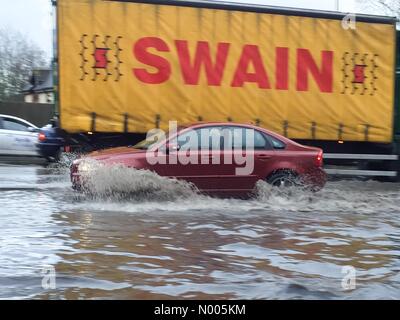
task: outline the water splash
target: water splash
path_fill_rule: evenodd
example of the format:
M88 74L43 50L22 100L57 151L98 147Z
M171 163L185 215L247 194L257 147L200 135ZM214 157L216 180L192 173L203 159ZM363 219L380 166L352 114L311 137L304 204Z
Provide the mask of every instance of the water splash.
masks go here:
M51 169L52 171L56 173L63 174L69 173L69 170L74 160L78 159L81 155L82 154L76 153L62 153L59 160L56 162L51 163L47 165L47 169Z
M83 191L85 195L96 199L119 200L135 200L168 201L189 198L197 195L198 191L193 185L186 182L174 179L165 178L147 170L139 170L121 165L106 166L99 162L89 159L84 159L79 166L79 171L83 184Z
M252 198L247 200L211 198L202 194L191 184L184 181L162 177L152 172L144 170L138 170L121 165L106 166L99 162L86 158L80 165L82 178L85 182L83 195L80 200L92 200L91 205L98 203L100 210L135 212L154 211L167 211L176 212L185 211L189 209L204 212L227 212L231 214L257 211L266 209L270 212L296 212L315 213L319 212L332 213L346 212L369 214L380 212L388 213L397 212L400 205L400 193L394 184L370 181L361 183L357 181L347 181L329 182L324 189L318 192L313 192L303 188L296 187L280 188L274 187L262 181L258 182Z
M320 192L314 192L300 188L284 188L286 189L275 188L266 183L261 181L257 183L255 201L264 203L268 209L275 210L281 210L297 212L317 212L321 211L326 212L351 212L356 213L397 212L400 205L400 192L394 184L369 181L361 183L358 181L345 181L329 182Z

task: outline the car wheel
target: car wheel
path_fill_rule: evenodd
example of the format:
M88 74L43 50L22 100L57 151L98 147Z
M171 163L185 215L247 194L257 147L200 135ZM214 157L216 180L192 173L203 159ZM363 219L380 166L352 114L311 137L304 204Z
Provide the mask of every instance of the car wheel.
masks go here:
M47 156L46 159L48 162L52 163L59 162L61 158L62 153L61 148L58 152L51 156Z
M268 183L275 187L289 187L300 186L298 178L294 173L287 171L285 172L278 172L269 177L267 180Z

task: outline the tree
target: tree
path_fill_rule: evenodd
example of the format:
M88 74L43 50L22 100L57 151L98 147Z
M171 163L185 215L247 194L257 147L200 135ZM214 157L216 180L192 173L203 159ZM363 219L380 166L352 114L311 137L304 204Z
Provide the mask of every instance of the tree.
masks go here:
M378 14L382 14L390 16L395 16L400 17L400 0L357 0L358 5L363 9L369 12Z
M40 67L45 67L49 65L46 58L46 53L35 44L27 39L24 35L17 31L10 29L0 29L0 101L5 100L14 95L19 94L29 79L32 69Z

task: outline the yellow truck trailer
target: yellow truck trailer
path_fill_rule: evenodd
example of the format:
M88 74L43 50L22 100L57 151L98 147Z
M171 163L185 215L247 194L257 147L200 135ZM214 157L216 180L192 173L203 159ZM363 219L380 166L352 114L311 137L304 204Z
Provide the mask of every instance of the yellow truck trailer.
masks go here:
M394 137L396 65L396 19L387 17L362 15L350 16L343 13L285 8L212 1L57 0L57 63L58 96L57 111L60 128L70 135L90 134L91 136L143 134L156 127L167 128L169 121L188 123L199 121L221 121L252 122L301 142L324 147L326 152L346 154L371 153L395 155Z

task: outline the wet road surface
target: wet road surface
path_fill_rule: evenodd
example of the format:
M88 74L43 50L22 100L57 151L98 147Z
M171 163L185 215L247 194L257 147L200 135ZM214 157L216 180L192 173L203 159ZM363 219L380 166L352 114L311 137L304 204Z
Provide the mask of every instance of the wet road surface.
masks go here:
M260 184L256 198L252 200L213 199L199 195L183 184L177 184L126 169L116 170L98 179L105 185L97 196L84 196L71 190L67 166L55 165L48 167L31 165L27 166L0 165L0 298L11 299L25 298L44 299L165 299L176 298L205 299L400 299L400 185L355 181L330 182L322 192L313 194L298 190L290 190L285 193L272 189L268 185ZM347 282L345 265L355 269L356 288L343 287ZM44 271L53 266L55 273L55 289L46 286ZM112 195L103 193L104 190L117 190Z

